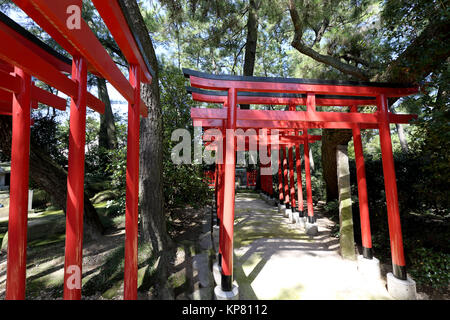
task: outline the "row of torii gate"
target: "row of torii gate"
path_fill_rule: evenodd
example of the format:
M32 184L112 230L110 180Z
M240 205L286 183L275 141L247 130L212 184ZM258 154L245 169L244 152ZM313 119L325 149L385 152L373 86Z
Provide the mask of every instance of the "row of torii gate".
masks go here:
M137 299L137 292L139 154L140 116L147 117L147 107L140 97L140 83L151 83L154 73L143 50L141 41L132 27L133 23L125 13L123 0L96 0L92 1L124 56L129 64L129 79L126 78L81 15L82 0L12 0L15 4L41 27L71 56L72 60L55 51L4 14L0 12L0 116L12 116L10 204L8 235L6 299L25 299L26 275L27 231L31 107L35 108L41 103L62 110L66 110L66 100L34 85L34 77L71 98L67 190L66 231L64 277L64 299L81 299L81 292L83 235L85 142L87 106L99 113L104 113L104 103L87 91L87 72L105 79L128 101L127 165L126 174L126 225L124 283L124 299Z
M82 0L12 0L43 29L71 56L71 60L60 54L21 27L4 14L0 13L0 77L0 116L12 116L10 206L8 232L6 299L25 299L26 280L27 222L31 110L41 103L63 110L67 107L65 99L37 87L32 81L36 78L70 97L70 133L69 142L64 280L64 299L81 299L85 136L86 105L100 113L104 113L104 103L87 91L87 72L106 79L129 102L128 121L126 186L126 223L124 285L124 299L137 299L139 140L140 116L147 117L147 108L140 97L140 83L150 83L154 74L144 52L142 44L124 10L123 0L92 1L129 64L129 80L125 77L83 19L79 23L68 22L82 7ZM308 156L308 143L316 138L307 134L309 128L350 128L354 133L358 167L358 184L360 203L367 203L365 187L360 129L379 129L385 181L394 275L400 280L406 277L389 123L407 123L413 116L388 113L386 98L405 96L419 92L416 87L378 83L340 82L300 79L243 77L206 74L190 70L183 70L190 79L193 100L224 104L224 108L210 109L192 108L192 118L204 127L234 130L238 128L281 129L281 145L291 147L303 143L305 147L305 167L307 186L308 217L313 220ZM220 253L223 291L230 291L232 286L235 159L235 139L227 136L225 140L225 163L218 167L218 215L221 227ZM241 104L290 105L290 111L241 110L237 107ZM332 112L316 112L315 105L338 106L352 106L352 113ZM284 185L279 200L295 207L295 198ZM357 105L377 105L377 112L370 114L358 113ZM370 228L364 234L363 244L370 253ZM361 212L368 229L368 211L366 206ZM307 111L295 111L295 105L307 105ZM269 194L273 191L265 177L263 184ZM301 132L302 136L292 135Z
M205 137L207 148L218 150L222 147L225 161L216 165L216 200L217 220L220 226L218 263L221 274L221 288L224 293L232 292L236 289L233 284L233 248L236 151L254 150L246 140L243 148L238 149L238 141L243 138L234 134L237 129L276 130L280 131L279 140L272 145L270 139L259 142L269 145L268 154L277 150L278 159L271 158L271 164L261 164L261 170L275 162L278 173L278 205L290 210L297 210L303 216L303 197L301 175L300 144L303 144L304 156L307 214L307 222L313 225L316 221L313 207L309 151L309 143L320 140L321 136L308 135L308 129L323 128L352 129L357 171L357 179L361 224L363 255L364 259L372 259L373 257L363 150L361 138L361 129L379 129L385 187L393 271L394 277L400 280L407 280L406 268L404 255L390 128L390 123L407 123L417 115L400 115L389 112L387 98L392 97L400 97L418 93L418 87L406 85L370 82L338 81L286 78L257 77L209 74L183 68L184 75L189 78L191 87L186 88L195 101L222 104L222 108L191 108L191 116L195 126L219 129L224 143L211 145L211 137ZM287 111L273 110L246 110L238 108L238 104L281 105L288 106ZM263 192L272 198L274 194L272 174L261 175L261 185ZM350 112L318 112L315 106L335 106L350 107ZM297 186L297 205L295 198L293 150L295 146L296 156ZM376 105L376 111L372 113L359 112L358 106ZM295 111L298 105L306 106L306 111Z

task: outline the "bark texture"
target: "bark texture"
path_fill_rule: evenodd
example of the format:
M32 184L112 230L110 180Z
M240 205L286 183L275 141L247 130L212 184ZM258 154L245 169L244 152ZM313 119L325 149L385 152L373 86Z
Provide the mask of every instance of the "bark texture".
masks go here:
M163 156L162 147L163 141L162 137L163 129L158 72L158 64L152 41L139 8L135 0L120 0L126 19L142 46L143 54L149 62L155 74L151 84L141 84L141 97L148 108L148 117L140 120L140 180L139 184L140 194L140 233L141 240L151 243L153 252L159 259L157 270L157 297L162 298L168 298L169 293L166 286L168 270L168 255L169 239L167 234L164 208L163 185Z
M107 150L114 150L117 146L116 128L112 111L111 104L108 93L105 79L96 76L97 81L97 85L99 98L105 105L105 113L100 115L100 120L99 143L99 147L103 148Z
M243 71L243 76L253 76L256 57L257 40L258 32L258 26L257 5L255 0L249 0L248 20L247 25L247 38L245 48L245 53ZM239 106L242 109L249 109L251 105L245 104Z

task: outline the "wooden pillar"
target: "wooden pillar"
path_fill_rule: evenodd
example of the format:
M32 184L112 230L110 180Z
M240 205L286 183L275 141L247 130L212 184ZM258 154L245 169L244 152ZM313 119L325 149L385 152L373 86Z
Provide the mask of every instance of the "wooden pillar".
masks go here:
M282 204L284 200L283 188L283 184L282 165L282 149L283 148L279 147L278 154L278 188L279 204Z
M283 166L284 186L284 201L286 208L290 208L289 188L288 174L288 170L287 155L286 148L287 147L283 146Z
M299 144L295 146L296 152L296 161L297 179L297 183L298 203L298 208L300 217L304 217L303 213L304 205L303 200L302 179L301 163L300 150L300 144Z
M389 231L393 269L393 273L395 277L402 280L406 280L406 267L404 255L402 235L400 218L398 200L396 179L393 155L388 115L387 98L383 95L377 96L377 104L380 120L379 124L380 142L385 185L385 190L387 207Z
M12 130L11 163L10 202L8 228L8 243L6 297L7 300L25 300L26 272L27 232L28 198L29 171L30 129L31 87L31 77L19 68L15 67L15 76L21 78L21 83L20 92L13 94L12 107Z
M364 159L360 127L357 123L352 130L356 165L357 178L360 218L362 241L363 258L372 259L373 257L371 234L368 201L366 178ZM358 112L357 106L351 106L351 112Z
M232 291L233 273L233 243L234 221L235 193L235 140L237 97L237 90L231 87L228 92L228 101L229 105L227 111L226 153L225 156L225 174L223 224L223 237L224 243L222 255L222 278L221 285L223 291Z
M135 64L131 64L129 70L129 80L131 85L134 90L134 103L128 103L128 125L127 148L126 192L126 214L125 229L126 233L125 238L125 254L124 277L124 300L137 300L137 294L138 258L138 212L139 190L139 143L140 121L140 67Z
M315 221L312 196L312 188L311 177L310 168L309 149L308 132L306 128L304 131L305 140L304 141L304 148L305 170L305 178L306 184L307 198L308 220L310 223L314 223Z
M224 236L223 219L224 201L225 179L225 166L223 162L225 159L226 152L225 148L225 144L222 144L222 162L219 166L219 170L220 180L218 196L219 195L217 212L218 216L219 232L219 246L218 263L221 268L222 265L222 254L224 250ZM226 128L221 128L223 140L221 141L225 141L225 136Z
M83 226L84 200L84 174L85 152L86 118L87 74L87 61L82 57L74 57L72 64L72 79L78 82L78 86L77 97L72 97L70 107L70 125L67 188L66 234L65 255L64 282L64 300L81 300L81 294Z
M295 193L294 176L294 170L293 151L293 145L289 146L289 163L290 183L289 182L290 189L290 195L291 201L292 211L295 211L296 209Z
M272 146L268 145L268 155L270 159L269 165L271 174L268 177L268 193L271 199L273 196L273 179L272 164L272 160L271 147Z

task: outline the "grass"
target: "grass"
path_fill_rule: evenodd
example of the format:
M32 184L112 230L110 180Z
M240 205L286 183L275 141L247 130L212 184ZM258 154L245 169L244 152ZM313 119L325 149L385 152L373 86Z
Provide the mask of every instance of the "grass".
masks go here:
M30 242L28 242L28 246L31 247L37 248L37 247L49 245L57 243L64 242L65 240L65 234L55 234L48 237L34 240Z
M107 206L107 201L103 201L96 204L94 204L94 206L98 213L101 221L105 228L112 228L120 225L124 223L125 221L125 211L121 214L117 214L112 212Z

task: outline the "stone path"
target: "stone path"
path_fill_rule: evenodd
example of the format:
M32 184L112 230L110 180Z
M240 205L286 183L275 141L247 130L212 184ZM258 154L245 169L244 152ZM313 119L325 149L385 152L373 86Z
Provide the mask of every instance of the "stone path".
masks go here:
M255 193L237 193L236 198L235 212L234 259L234 277L239 286L240 299L392 299L387 292L384 280L370 281L363 278L357 269L357 263L353 261L343 260L339 254L339 240L330 236L330 229L333 225L332 221L319 215L318 223L319 229L319 234L313 238L308 237L298 224L290 224L288 219L278 212L278 208L270 206Z

